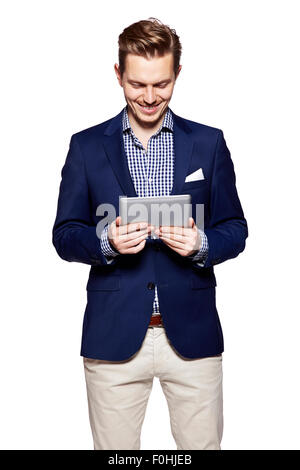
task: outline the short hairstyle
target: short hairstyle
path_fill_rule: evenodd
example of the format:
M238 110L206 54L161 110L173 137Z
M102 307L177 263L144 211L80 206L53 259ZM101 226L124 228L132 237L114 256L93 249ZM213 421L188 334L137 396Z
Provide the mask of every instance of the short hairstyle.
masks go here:
M119 66L121 78L122 78L125 68L125 64L126 58L129 53L142 56L146 58L155 56L156 54L160 57L168 53L172 53L173 55L174 70L175 76L177 75L182 49L179 37L174 29L172 29L167 25L163 24L156 18L151 17L146 20L139 21L132 24L123 30L118 39L119 51L118 55L119 59Z

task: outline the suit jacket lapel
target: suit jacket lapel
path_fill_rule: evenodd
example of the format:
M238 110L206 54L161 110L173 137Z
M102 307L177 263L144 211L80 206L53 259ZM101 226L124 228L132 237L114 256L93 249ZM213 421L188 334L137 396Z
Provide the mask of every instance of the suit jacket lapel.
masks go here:
M175 156L174 167L174 176L173 187L170 195L179 194L183 186L190 164L193 146L192 132L191 129L187 124L184 119L178 116L171 110L173 117L174 143L174 152Z
M122 131L122 111L112 119L104 132L105 138L103 143L105 151L110 162L116 177L125 195L130 196L137 197L137 196L128 166L124 147ZM171 110L173 118L174 144L174 152L175 156L174 167L174 177L171 195L179 194L182 187L189 167L193 148L192 131L183 118L178 116Z
M113 118L104 133L105 137L103 145L116 177L125 195L135 197L137 196L127 163L127 158L125 153L122 130L122 111L118 115Z

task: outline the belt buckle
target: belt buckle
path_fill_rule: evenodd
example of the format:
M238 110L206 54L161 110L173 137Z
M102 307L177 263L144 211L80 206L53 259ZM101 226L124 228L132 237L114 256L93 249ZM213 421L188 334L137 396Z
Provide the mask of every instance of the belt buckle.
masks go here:
M162 317L161 314L155 314L157 315L152 315L149 323L148 327L163 327ZM152 317L153 318L155 317L161 317L159 318L160 322L161 323L155 324L151 324Z

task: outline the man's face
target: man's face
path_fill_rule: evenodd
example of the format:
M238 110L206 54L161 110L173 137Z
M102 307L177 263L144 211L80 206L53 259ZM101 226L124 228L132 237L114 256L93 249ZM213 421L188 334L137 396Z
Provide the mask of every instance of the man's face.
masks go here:
M127 54L125 70L121 79L118 65L115 63L115 70L119 83L123 88L126 101L128 105L128 111L142 127L152 127L162 118L171 99L176 79L181 69L180 65L176 78L173 68L173 56L171 52L161 57L156 57L148 59L143 57L131 54Z

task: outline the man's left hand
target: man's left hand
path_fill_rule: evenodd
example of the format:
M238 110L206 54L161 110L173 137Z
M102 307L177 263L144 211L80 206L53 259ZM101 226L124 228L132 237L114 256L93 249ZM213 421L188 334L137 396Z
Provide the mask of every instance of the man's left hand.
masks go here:
M182 256L189 256L196 253L201 247L202 241L198 231L198 229L192 217L189 217L189 227L175 226L160 226L158 230L157 228L154 232L162 239L165 244L178 253Z

